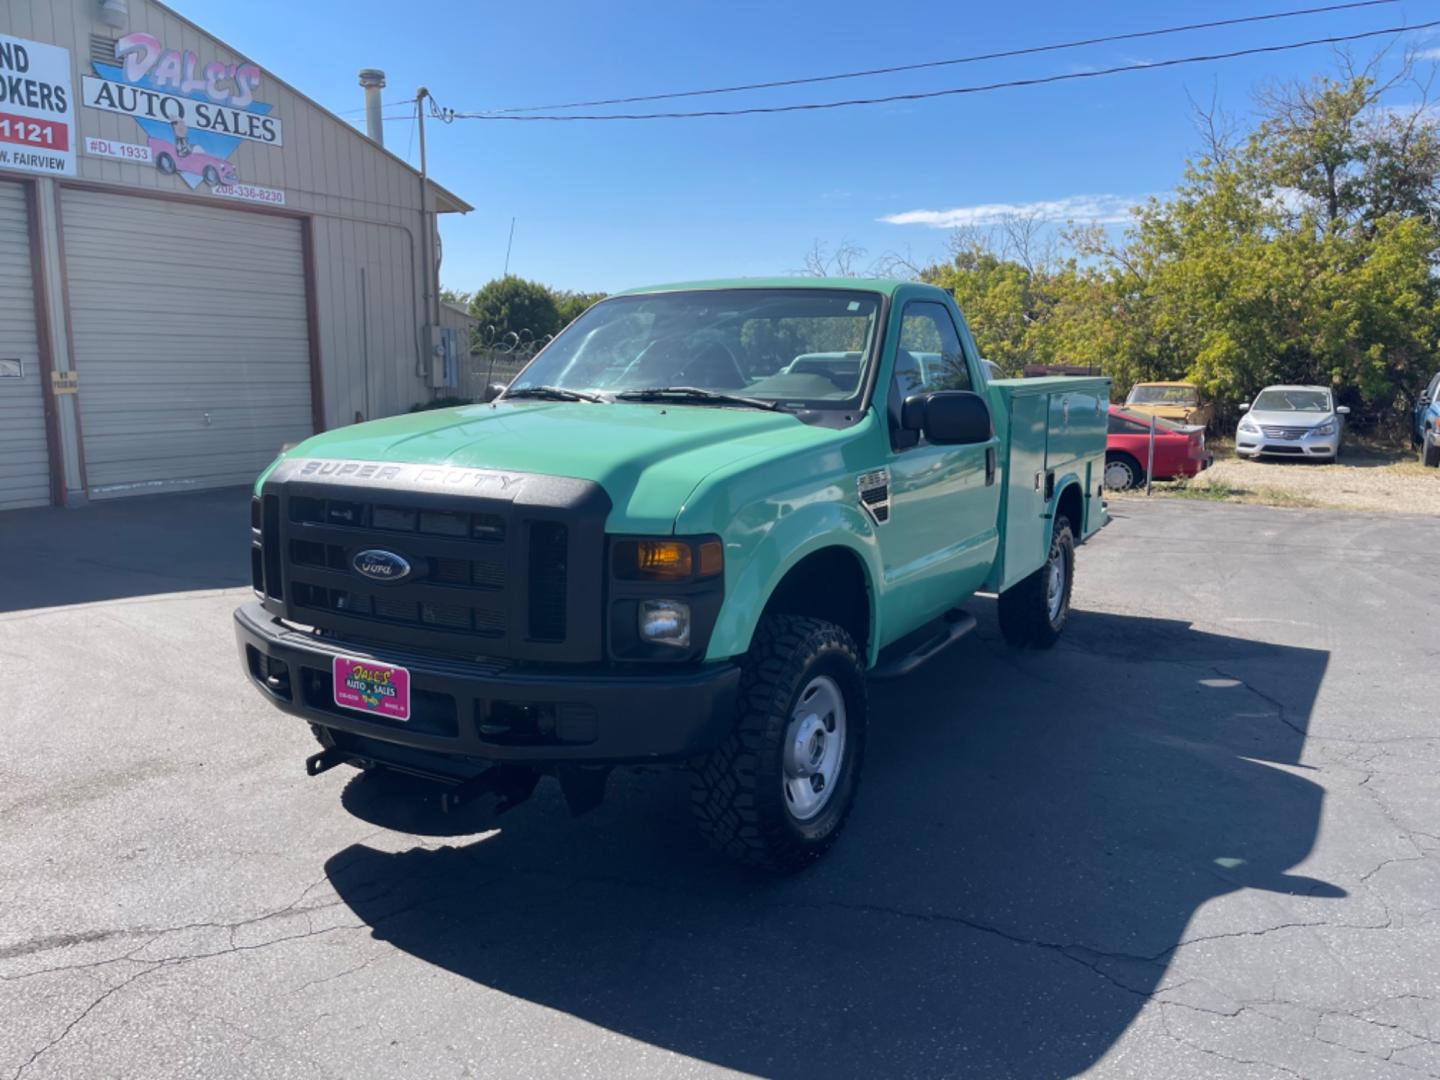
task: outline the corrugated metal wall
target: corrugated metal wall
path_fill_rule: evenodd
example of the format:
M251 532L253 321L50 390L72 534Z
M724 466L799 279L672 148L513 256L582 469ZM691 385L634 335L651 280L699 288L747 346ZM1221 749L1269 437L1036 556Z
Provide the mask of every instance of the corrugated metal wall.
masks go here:
M415 172L344 122L328 114L266 71L256 97L273 105L272 115L283 121L283 147L243 142L230 159L245 182L285 191L286 210L314 216L317 317L323 362L327 427L352 422L357 411L368 418L399 412L431 395L417 369L424 318L419 180ZM91 73L92 34L110 40L125 32L146 32L170 48L195 52L202 67L215 59L228 64L247 61L178 15L146 0L129 0L129 22L122 32L98 24L99 0L5 0L0 5L0 30L70 49L77 96L81 77ZM169 193L189 200L208 201L203 188L193 192L180 177L162 175L155 167L90 156L77 154L78 179ZM132 118L79 105L76 110L80 141L89 136L143 144L146 138ZM366 267L366 316L361 316L360 267ZM271 21L274 35L286 34L283 18ZM363 104L359 86L350 86L356 108ZM366 60L383 63L383 57L356 58L356 67Z
M297 220L90 191L68 190L63 193L63 224L74 353L81 376L80 408L90 495L97 498L174 488L204 488L250 483L287 442L296 442L311 434L310 375L301 227ZM224 266L213 271L194 265L195 252L224 251Z
M319 217L314 224L315 250L329 253L334 265L317 281L317 300L319 308L331 314L319 324L321 353L326 359L324 390L327 417L332 424L350 423L358 415L367 420L403 411L430 396L424 380L415 373L419 358L419 322L394 318L394 309L409 293L420 257L408 230L392 226Z
M36 326L26 193L22 184L0 182L0 359L20 361L21 378L0 378L0 510L45 505L50 501L50 480Z

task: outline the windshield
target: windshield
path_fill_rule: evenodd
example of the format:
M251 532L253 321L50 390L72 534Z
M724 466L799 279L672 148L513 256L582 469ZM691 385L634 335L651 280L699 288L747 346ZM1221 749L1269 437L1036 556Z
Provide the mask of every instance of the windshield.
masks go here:
M1133 387L1127 399L1127 404L1166 405L1179 406L1198 406L1198 392L1194 387L1178 386L1141 386Z
M881 303L878 293L786 288L675 292L614 297L596 304L567 328L513 381L508 394L541 387L608 396L634 390L685 387L762 400L800 409L847 409L857 405L863 393ZM680 404L704 404L694 398Z
M1324 413L1332 411L1331 394L1325 390L1295 389L1268 389L1261 392L1256 398L1252 406L1252 411L1280 412L1315 412Z

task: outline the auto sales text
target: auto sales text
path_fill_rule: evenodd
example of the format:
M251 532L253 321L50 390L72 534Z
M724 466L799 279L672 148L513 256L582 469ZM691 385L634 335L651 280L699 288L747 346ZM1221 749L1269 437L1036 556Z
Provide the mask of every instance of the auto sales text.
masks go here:
M188 127L277 146L283 145L283 131L280 119L239 109L183 98L91 76L84 76L81 81L83 102L87 106L143 119L171 123L182 122Z

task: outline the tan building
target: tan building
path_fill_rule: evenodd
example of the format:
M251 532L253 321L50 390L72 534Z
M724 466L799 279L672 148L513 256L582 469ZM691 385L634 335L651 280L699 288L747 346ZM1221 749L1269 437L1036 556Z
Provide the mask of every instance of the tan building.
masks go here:
M319 430L398 412L430 397L454 377L454 335L438 294L438 215L472 209L361 133L154 0L6 0L0 7L0 509L249 483L282 446Z

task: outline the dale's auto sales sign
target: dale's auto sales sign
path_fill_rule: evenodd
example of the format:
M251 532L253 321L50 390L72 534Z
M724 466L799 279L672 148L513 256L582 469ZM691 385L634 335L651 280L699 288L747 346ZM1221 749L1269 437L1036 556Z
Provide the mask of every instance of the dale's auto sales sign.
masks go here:
M74 129L70 56L67 50L50 44L35 42L0 33L0 168L55 175L75 175Z
M226 139L247 140L277 147L283 145L283 130L280 118L270 115L271 107L254 99L261 82L260 70L253 64L227 64L217 61L202 66L196 53L165 48L159 40L145 33L130 33L116 41L116 64L94 64L99 77L82 77L82 95L85 106L134 117L152 135L164 136L164 127L185 133L206 133Z

